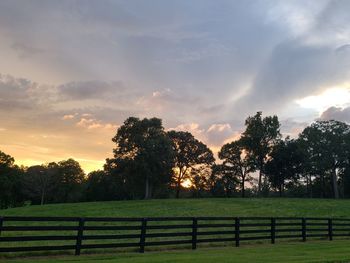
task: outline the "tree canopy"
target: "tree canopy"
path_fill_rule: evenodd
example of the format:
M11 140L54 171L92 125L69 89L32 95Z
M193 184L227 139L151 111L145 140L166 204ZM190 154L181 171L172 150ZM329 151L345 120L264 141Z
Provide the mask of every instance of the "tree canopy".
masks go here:
M136 198L141 198L142 196L146 199L156 196L160 192L170 183L174 154L171 141L166 134L162 125L162 121L157 118L153 118L149 119L145 118L141 120L130 116L118 130L112 141L116 143L116 147L113 151L115 157L107 160L106 169L109 173L114 173L122 177L122 181L126 189L130 190L131 195Z
M193 183L199 185L199 182L204 179L198 174L199 170L203 171L208 167L212 166L215 160L212 152L205 144L194 138L192 134L188 132L178 131L169 131L168 134L173 143L172 145L175 153L174 166L173 173L174 171L173 182L176 188L176 198L179 198L180 188L181 190L181 185L185 180L189 180Z

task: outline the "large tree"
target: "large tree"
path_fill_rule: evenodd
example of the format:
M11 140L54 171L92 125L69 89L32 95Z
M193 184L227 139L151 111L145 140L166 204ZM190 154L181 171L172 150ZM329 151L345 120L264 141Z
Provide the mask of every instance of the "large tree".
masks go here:
M280 140L281 136L280 131L280 124L277 116L272 116L262 117L262 112L257 112L256 115L248 117L245 122L246 128L242 135L241 140L246 153L248 158L249 158L254 162L256 166L259 171L258 190L258 194L261 195L262 183L262 179L264 172L265 165L271 151L276 143Z
M21 203L23 200L21 185L21 178L23 173L22 169L15 165L15 161L13 157L4 153L4 152L0 151L0 208L6 208L15 206Z
M212 167L212 171L210 179L210 186L211 192L213 196L223 196L230 197L234 193L236 189L239 185L239 181L235 173L232 173L232 172L226 165L222 164L214 164Z
M289 182L290 186L297 183L302 173L305 159L303 152L297 140L291 140L288 136L283 142L282 140L277 144L275 145L266 164L265 171L268 178L271 184L274 188L278 189L279 195L282 196L287 182Z
M157 192L161 192L170 182L172 171L174 155L171 141L164 130L161 120L157 118L141 119L133 117L129 117L119 129L112 141L116 143L116 147L113 151L114 157L107 160L105 167L106 171L117 176L121 177L124 187L128 191L132 198L141 198L142 196L146 199L154 197Z
M126 198L123 195L122 191L120 191L119 186L122 184L118 182L119 178L112 175L101 170L93 171L93 172L89 173L86 181L85 194L85 199L88 201L106 201Z
M58 180L57 197L55 201L58 202L74 202L79 201L82 197L82 186L85 179L85 175L79 163L73 159L69 159L58 162L58 164L54 163L49 163L49 168L52 173L57 173Z
M24 189L25 194L31 199L33 203L39 203L42 205L47 202L53 200L57 194L56 192L59 182L58 174L52 168L52 163L48 165L35 165L28 168L23 179Z
M316 178L318 177L321 180L323 196L326 196L326 184L328 177L331 183L334 198L339 198L338 179L344 172L349 162L349 140L350 126L345 123L333 120L327 121L316 121L304 129L299 138L301 141L308 159L310 168L314 171Z
M222 169L226 170L226 173L230 174L234 177L240 182L241 194L242 197L245 197L245 183L251 179L250 174L251 172L255 171L255 165L251 158L244 152L244 148L241 140L239 140L223 145L218 154L219 158L223 161L222 165Z
M175 185L176 191L176 198L179 198L179 195L182 183L186 180L192 180L196 182L202 181L201 171L205 171L207 168L212 166L215 160L212 152L206 145L195 138L191 133L182 131L169 131L168 134L173 143L173 148L175 153L174 172L173 181Z

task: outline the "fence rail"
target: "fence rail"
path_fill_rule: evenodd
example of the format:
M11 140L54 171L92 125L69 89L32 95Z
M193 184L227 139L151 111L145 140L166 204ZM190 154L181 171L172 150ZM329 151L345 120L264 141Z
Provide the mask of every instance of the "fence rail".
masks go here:
M73 250L79 256L82 250L102 248L123 248L130 247L137 248L142 254L148 246L183 245L187 244L196 250L198 244L222 242L232 242L237 248L242 241L267 240L273 244L279 239L298 239L304 242L309 238L326 238L332 241L334 237L350 237L350 219L340 218L261 217L160 217L138 218L60 217L26 217L0 216L0 253L32 251ZM54 240L56 243L51 244Z

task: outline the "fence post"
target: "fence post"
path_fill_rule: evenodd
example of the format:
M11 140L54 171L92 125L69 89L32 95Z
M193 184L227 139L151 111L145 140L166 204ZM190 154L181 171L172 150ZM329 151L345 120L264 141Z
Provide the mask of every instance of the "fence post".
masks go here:
M140 247L139 251L140 253L144 253L145 247L146 234L147 222L147 218L143 218L142 221L141 227L140 242Z
M333 239L333 228L332 219L328 219L328 232L329 240L332 241Z
M79 218L79 224L77 236L76 242L75 255L80 255L80 253L82 242L83 234L85 219L83 218Z
M198 222L197 218L194 217L192 220L192 249L196 249L197 247L197 220Z
M302 218L302 241L305 242L306 240L306 218Z
M275 244L275 231L276 233L275 229L276 225L276 220L275 218L271 218L271 244Z
M0 217L0 237L1 235L3 224L4 218L2 217Z
M239 247L240 243L240 232L239 234L240 228L240 218L236 217L235 220L235 246L238 247Z

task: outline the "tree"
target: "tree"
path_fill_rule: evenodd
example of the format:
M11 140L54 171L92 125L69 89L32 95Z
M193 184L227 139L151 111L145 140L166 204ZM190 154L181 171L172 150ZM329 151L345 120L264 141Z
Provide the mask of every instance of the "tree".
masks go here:
M171 141L164 130L161 120L157 118L153 118L149 119L145 118L141 120L130 116L118 130L116 136L111 140L116 143L116 147L113 151L114 155L113 159L107 159L105 168L108 173L121 177L125 188L133 198L141 198L142 196L146 199L156 196L157 191L159 193L167 187L170 182L173 164L174 154Z
M176 191L176 198L179 198L179 195L182 183L186 180L190 179L195 176L196 178L196 182L199 182L199 178L201 177L200 172L204 170L208 167L211 167L215 160L212 151L203 143L194 138L194 137L191 133L182 131L169 131L168 134L173 143L173 149L175 153L174 169L174 173L173 180L175 185Z
M300 176L303 171L304 160L304 156L298 141L294 140L290 140L288 136L284 141L281 141L275 145L266 164L265 171L268 178L270 182L273 187L278 189L280 197L282 196L287 181L294 185L298 180Z
M13 157L4 153L4 152L0 151L0 208L6 208L16 206L23 202L21 178L23 174L23 170L14 164L15 161Z
M211 188L210 185L210 179L212 171L212 166L204 165L197 169L192 169L191 172L190 178L191 186L190 188L192 192L193 197L201 197L203 193L209 192Z
M298 138L303 142L304 150L310 163L309 167L318 175L322 183L322 188L323 196L326 196L326 183L328 177L331 183L334 198L339 198L338 179L344 172L349 161L350 152L348 144L349 142L348 138L350 131L350 126L345 123L333 120L328 121L317 121L305 128Z
M239 182L235 174L223 164L214 164L212 167L212 173L210 178L211 186L211 191L214 196L222 196L222 192L225 197L230 197L235 190L239 184Z
M25 193L32 199L33 203L39 203L42 205L48 201L53 201L55 194L55 190L57 190L58 185L59 181L58 180L57 173L54 173L52 169L49 169L52 167L52 163L48 165L37 165L29 167L26 172L23 180Z
M99 171L94 171L88 174L88 177L86 181L85 196L86 201L105 201L125 199L128 197L127 192L123 191L122 187L122 182L120 181L120 177L108 173L102 170L97 170Z
M277 116L269 116L262 118L262 112L257 112L255 116L249 117L246 119L245 124L246 128L242 135L241 140L243 146L249 159L254 162L256 166L259 171L258 190L259 195L261 194L262 184L262 179L264 172L265 165L269 155L275 144L279 141L281 137L280 130L280 124Z
M244 199L245 195L245 183L251 179L249 176L250 173L255 171L255 166L251 159L248 155L244 153L244 148L241 140L240 140L225 144L221 149L218 155L221 160L223 160L222 169L226 170L226 173L230 173L233 177L238 178L235 180L239 181L241 190L241 195Z
M49 168L52 173L57 173L58 182L58 186L56 195L56 202L74 202L79 201L82 196L82 191L81 187L85 179L85 175L83 170L78 162L71 158L69 159L58 162L58 164L54 163L49 163Z

